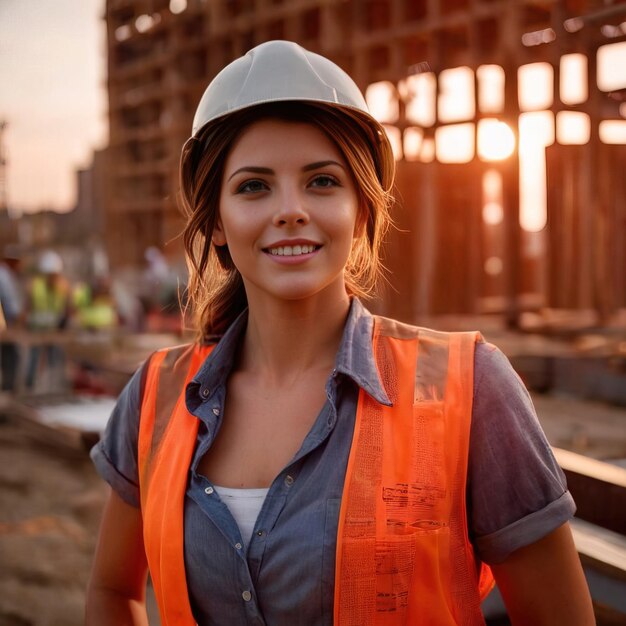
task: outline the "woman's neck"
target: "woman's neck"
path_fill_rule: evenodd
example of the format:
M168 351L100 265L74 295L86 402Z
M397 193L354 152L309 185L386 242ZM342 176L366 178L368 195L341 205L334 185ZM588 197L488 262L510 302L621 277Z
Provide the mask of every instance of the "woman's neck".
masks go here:
M330 371L334 364L351 302L344 290L340 297L329 298L319 297L296 301L268 300L250 302L248 324L239 362L238 370L259 376L269 385L289 384L312 371Z

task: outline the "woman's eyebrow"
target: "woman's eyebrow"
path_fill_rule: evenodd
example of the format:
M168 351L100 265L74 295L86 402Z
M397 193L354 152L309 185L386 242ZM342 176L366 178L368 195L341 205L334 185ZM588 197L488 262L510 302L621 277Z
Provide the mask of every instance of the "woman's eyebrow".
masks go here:
M235 171L228 179L229 181L238 174L243 172L261 174L273 175L275 172L270 168L255 166L243 166ZM326 160L324 161L316 162L303 166L302 171L306 172L322 168L332 164L342 168L344 167L339 162L332 160Z
M233 177L242 172L245 172L261 174L274 174L274 172L271 168L252 166L245 166L240 168L233 173L228 179L229 182Z
M325 167L329 165L335 165L340 167L344 169L342 165L338 162L333 160L325 160L327 161L322 161L309 164L303 167L301 171L309 171L319 169Z

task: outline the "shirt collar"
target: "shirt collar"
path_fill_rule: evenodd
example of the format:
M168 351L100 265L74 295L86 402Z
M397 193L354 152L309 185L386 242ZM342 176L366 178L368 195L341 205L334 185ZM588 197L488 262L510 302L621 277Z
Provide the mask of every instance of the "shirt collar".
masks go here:
M350 378L376 401L387 406L393 406L381 381L373 351L372 340L374 325L373 315L353 296L336 360L335 371ZM187 390L187 398L192 394L200 394L206 398L210 397L218 387L224 385L234 363L238 347L247 326L247 310L239 315L219 341L189 384Z
M187 398L191 399L195 395L200 395L205 398L211 397L216 389L225 384L228 376L234 365L237 351L247 325L248 312L247 308L238 316L218 342L187 387Z
M360 387L379 403L388 406L392 405L382 383L377 367L373 349L372 341L374 326L374 317L362 304L358 298L353 297L336 361L336 370L352 379Z

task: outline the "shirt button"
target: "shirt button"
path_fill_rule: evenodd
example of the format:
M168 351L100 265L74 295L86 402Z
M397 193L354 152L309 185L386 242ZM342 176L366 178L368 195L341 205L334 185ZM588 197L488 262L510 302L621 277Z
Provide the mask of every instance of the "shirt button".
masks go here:
M243 590L242 596L243 600L247 602L251 600L251 594L249 590L245 590L244 592Z
M264 531L262 530L258 530L256 533L256 534L258 537L262 537L264 535Z
M219 416L220 412L220 409L216 407L212 409L212 411L215 416Z
M235 548L238 550L241 550L242 548L242 544L238 542L235 544Z
M205 494L209 495L213 494L214 490L212 486L211 488L210 486L206 488L205 487L204 493L205 491Z
M292 476L291 475L287 475L284 482L286 484L284 485L290 486L293 484L294 480Z
M209 389L207 388L203 388L201 392L202 397L206 399L209 395Z

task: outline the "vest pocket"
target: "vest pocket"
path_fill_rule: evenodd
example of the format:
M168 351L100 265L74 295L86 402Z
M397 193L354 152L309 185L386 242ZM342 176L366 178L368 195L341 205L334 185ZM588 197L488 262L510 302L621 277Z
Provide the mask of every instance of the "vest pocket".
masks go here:
M435 530L416 530L412 533L399 535L395 534L385 536L376 542L376 613L402 615L409 617L409 600L415 607L415 598L419 597L421 606L429 606L427 598L434 600L441 597L442 585L446 585L445 566L450 534L448 527L439 527Z

